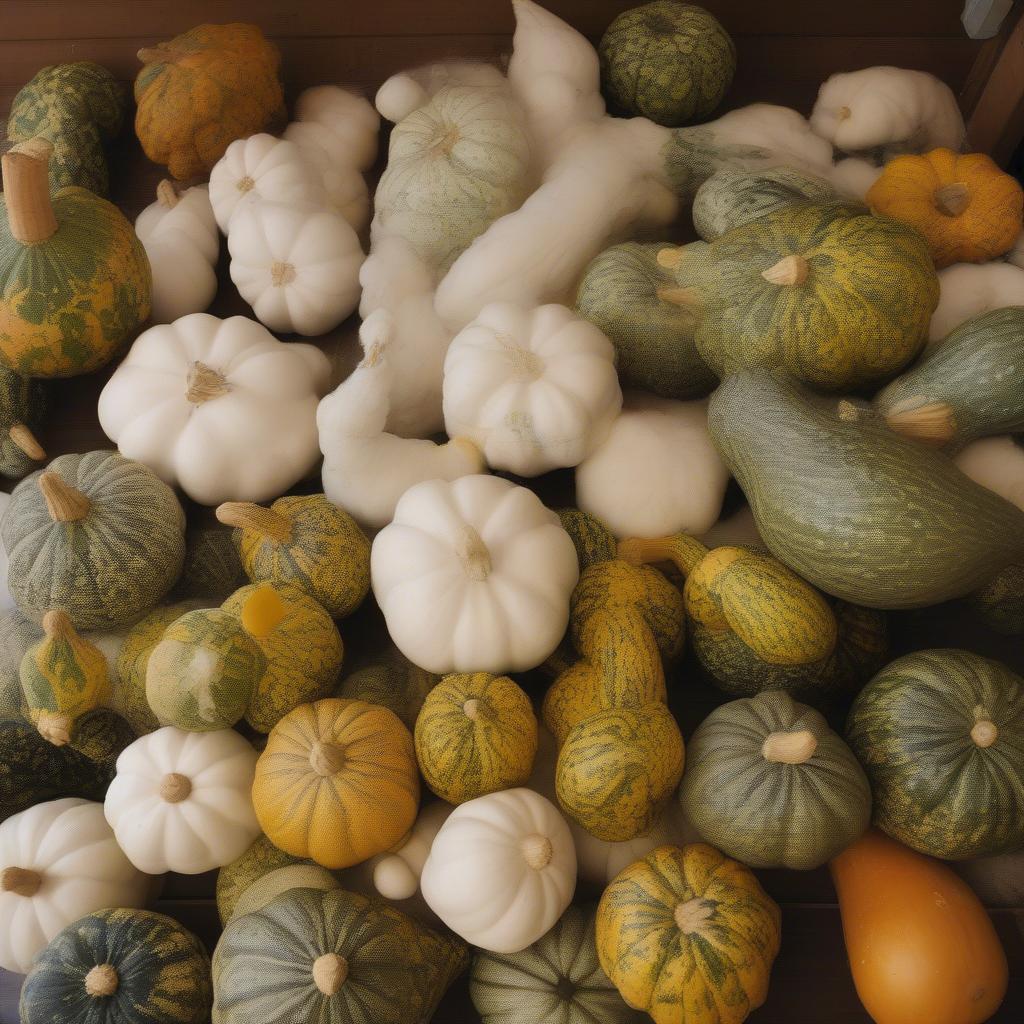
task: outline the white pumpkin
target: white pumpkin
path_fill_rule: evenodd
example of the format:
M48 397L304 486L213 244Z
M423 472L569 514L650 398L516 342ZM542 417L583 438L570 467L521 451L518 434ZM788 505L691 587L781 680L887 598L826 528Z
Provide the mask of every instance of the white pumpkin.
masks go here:
M294 109L295 121L315 124L326 130L344 145L344 165L362 171L368 170L376 159L381 118L370 102L364 97L350 90L334 85L319 85L307 89L298 96Z
M630 391L606 439L576 469L576 497L579 508L601 519L617 537L660 537L679 532L701 535L710 529L718 518L729 475L707 432L707 400L682 402Z
M1024 268L1024 231L1022 231L1011 249L1005 255L1005 260L1010 263L1020 268Z
M444 365L443 404L446 430L450 437L469 438L481 448L491 468L508 470L521 476L535 476L553 469L578 465L606 436L622 406L613 346L600 330L564 306L548 305L528 310L510 304L492 304L451 342Z
M211 171L209 189L211 202L218 226L223 233L228 234L231 221L236 212L264 200L288 204L321 205L327 200L318 170L311 166L295 143L264 133L260 133L231 143Z
M106 794L104 812L122 850L136 867L151 873L171 871L193 875L224 866L242 854L261 832L250 797L258 753L244 737L229 729L201 733L187 732L168 725L136 740L118 756L116 774Z
M940 341L961 324L993 309L1014 305L1024 305L1024 270L1010 263L996 261L980 264L956 264L939 271L940 294L938 305L932 316L929 329L929 343Z
M841 193L863 202L871 187L882 173L883 168L865 159L854 157L838 160L833 166L830 177L831 182Z
M398 502L393 521L375 537L371 552L371 585L393 641L406 657L421 668L436 673L484 671L496 674L533 668L549 656L561 640L568 622L569 598L579 576L576 550L555 513L544 507L533 492L498 477L475 475L449 482L434 480L412 486Z
M982 438L974 441L961 450L954 458L957 467L968 477L1024 510L1024 449L1020 442L1009 436Z
M146 463L166 482L179 485L195 501L213 506L229 500L264 501L277 497L312 470L319 457L315 409L330 380L330 363L319 350L307 344L278 342L262 325L241 316L222 320L203 312L143 332L101 393L98 408L100 424L124 456Z
M574 893L577 868L575 850L569 828L556 807L544 797L528 789L516 788L483 796L458 806L437 834L422 872L421 890L429 906L447 926L471 944L492 952L511 953L520 951L547 933L568 906Z
M143 244L156 239L179 234L185 236L212 266L217 263L220 247L220 237L210 199L209 186L205 184L191 187L179 193L175 185L169 180L162 180L156 188L157 200L143 209L138 216L135 223L136 233Z
M42 802L5 820L0 826L0 969L26 974L36 956L61 929L82 917L105 907L143 907L150 896L154 880L134 867L119 847L100 803L73 798Z
M398 123L425 105L443 88L454 85L488 88L502 87L505 83L504 75L495 66L478 61L451 60L429 64L392 75L379 88L374 100L374 105L382 117L394 123Z
M437 834L454 809L451 805L443 801L426 804L420 812L408 836L401 845L392 851L372 859L372 873L373 885L377 893L389 900L406 900L412 898L419 890L422 871Z
M382 527L392 520L398 500L413 484L432 479L450 480L487 471L481 450L469 439L458 438L441 445L430 440L400 437L385 430L391 408L394 376L390 360L390 348L394 335L394 318L385 310L377 310L362 324L359 335L365 356L350 376L320 402L317 414L320 447L325 457L322 471L323 489L329 499L352 515L358 522L371 527Z

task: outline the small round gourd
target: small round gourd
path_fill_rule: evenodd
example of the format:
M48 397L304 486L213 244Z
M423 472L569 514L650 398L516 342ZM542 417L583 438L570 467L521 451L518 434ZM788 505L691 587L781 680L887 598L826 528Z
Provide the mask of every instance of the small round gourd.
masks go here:
M47 457L36 436L45 416L47 396L43 382L26 378L4 367L0 367L0 475L21 478Z
M371 859L373 888L387 900L408 900L417 895L424 865L436 836L453 810L452 806L442 801L436 801L423 807L407 837L397 846L390 851Z
M381 650L363 658L354 670L345 675L333 696L359 700L385 707L397 715L411 733L415 728L416 720L428 694L440 681L442 677L419 668L411 662L389 642Z
M252 884L265 876L282 868L307 863L304 859L294 857L274 845L262 832L245 851L218 871L216 886L216 899L219 917L223 926L234 916L235 908L244 891Z
M230 530L215 522L194 521L186 529L186 552L182 572L171 596L178 600L203 599L209 604L219 603L248 581Z

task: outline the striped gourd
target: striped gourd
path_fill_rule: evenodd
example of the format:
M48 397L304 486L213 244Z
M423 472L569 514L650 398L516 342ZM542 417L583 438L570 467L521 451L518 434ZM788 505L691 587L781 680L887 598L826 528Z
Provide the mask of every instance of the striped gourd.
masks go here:
M387 642L382 649L363 658L356 669L344 677L333 695L342 698L353 699L382 706L393 712L411 732L427 695L440 680L441 676L426 671L413 664L391 643Z
M598 906L596 941L601 965L628 1004L649 1013L657 1024L740 1024L767 996L771 968L781 944L780 911L748 868L702 843L679 848L664 845L625 869L607 887Z
M127 720L108 708L98 708L82 715L77 721L70 741L65 748L81 755L97 766L104 780L103 791L116 772L116 762L121 752L137 739L137 735Z
M595 562L607 561L616 558L616 539L609 529L597 517L576 508L569 507L556 510L561 524L569 535L576 549L581 571L586 569Z
M222 925L234 916L235 908L243 892L252 884L266 875L282 868L311 862L291 855L275 846L266 836L261 834L239 857L219 869L216 884L216 900L219 917Z
M1024 846L1024 680L999 663L962 650L942 649L916 652L895 660L872 679L856 698L847 722L847 739L869 775L875 799L874 820L888 834L921 852L947 859L962 859L1014 851Z
M44 634L37 624L27 619L15 609L0 615L0 721L25 721L26 711L20 676L21 662L28 649L40 641Z
M1016 563L1007 566L997 573L987 585L969 596L968 603L977 616L990 628L1005 635L1021 635L1024 631L1024 563Z
M879 419L850 402L818 399L765 371L744 371L725 380L709 403L709 431L723 458L747 497L762 539L775 556L821 590L849 602L881 609L922 607L968 594L984 585L1009 562L1024 560L1024 512L965 477L945 455L891 432Z
M294 889L311 889L323 891L339 888L340 884L336 875L315 863L301 862L275 869L260 877L247 886L238 899L231 917L243 916L261 909L283 894Z
M678 795L685 816L707 842L752 867L782 867L804 870L822 865L859 837L870 824L871 793L865 773L842 738L830 729L822 715L780 691L769 691L748 699L732 701L715 709L699 726L688 742L686 771Z
M186 532L186 553L181 575L171 595L175 600L204 599L211 604L219 603L247 582L247 577L241 563L231 530L216 523L191 524Z
M37 466L47 456L37 438L36 433L42 424L46 411L47 397L44 382L26 378L5 367L0 367L0 474L18 479Z
M524 785L531 775L538 742L537 723L528 695L508 677L482 673L448 675L428 694L415 724L414 740L417 760L425 781L433 792L450 803L458 804L495 791Z

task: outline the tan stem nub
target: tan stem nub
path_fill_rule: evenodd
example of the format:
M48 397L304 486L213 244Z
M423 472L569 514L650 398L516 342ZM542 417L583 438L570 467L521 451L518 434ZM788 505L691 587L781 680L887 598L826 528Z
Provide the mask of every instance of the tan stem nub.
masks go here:
M166 43L160 43L155 46L142 48L137 51L137 58L141 63L146 64L168 61L173 61L174 57L174 53Z
M348 977L349 969L347 959L335 953L328 953L320 956L313 962L312 974L315 985L322 994L329 997L334 995L341 989Z
M489 551L479 534L473 527L465 525L456 544L456 551L462 562L465 573L471 580L482 581L487 579L492 569L492 564Z
M55 472L48 470L39 475L38 483L45 500L50 517L54 522L71 523L84 519L90 511L91 503L88 497L68 484Z
M617 558L633 565L645 565L661 563L672 563L684 576L688 576L705 556L709 553L709 549L699 541L685 534L679 534L673 536L655 539L629 538L619 541L617 549Z
M163 179L158 183L156 191L157 199L161 206L172 210L177 205L180 200L179 194L173 182L167 179Z
M279 261L275 261L271 266L271 276L272 284L276 287L280 287L288 285L295 281L297 274L294 265L290 263Z
M19 242L26 245L36 244L49 238L59 229L50 198L48 164L53 146L44 139L36 138L15 146L2 157L3 186L11 234Z
M798 285L804 283L808 276L810 267L806 259L798 254L794 254L781 259L771 267L762 272L761 276L767 282L782 286Z
M662 286L656 289L656 297L660 301L687 308L692 308L700 305L700 293L698 289L690 287Z
M818 744L817 738L808 729L791 732L781 731L768 734L762 745L762 754L765 759L774 762L795 765L806 763L814 754Z
M178 803L188 798L192 791L192 784L188 777L179 773L173 772L164 775L161 781L159 790L161 798L168 803Z
M345 764L346 757L344 748L337 744L315 741L310 749L309 762L312 770L317 774L323 777L333 775L340 771Z
M218 521L225 525L253 532L260 536L282 544L290 541L292 536L292 526L290 520L272 509L249 502L227 502L217 507L215 514Z
M3 869L0 873L0 891L9 892L29 898L35 895L42 885L42 875L36 871L14 866Z
M245 175L237 181L236 188L240 193L245 194L251 191L255 186L255 181L250 175Z
M657 254L656 258L658 265L666 269L676 269L682 261L682 248L675 248L667 247L660 250Z
M39 713L36 719L36 728L42 738L51 744L58 747L66 745L70 742L74 722L71 716L61 713L44 711Z
M939 446L945 445L954 438L957 428L955 413L953 407L949 403L938 401L929 401L922 397L912 397L896 404L885 417L886 422L890 428L896 432L923 442Z
M199 405L228 393L231 387L224 375L201 361L195 361L190 365L186 378L185 398L192 404Z
M716 907L713 901L696 898L676 904L674 912L674 918L677 926L684 934L688 935L697 932L714 916Z
M551 841L545 836L538 834L532 834L523 838L521 846L523 856L527 864L533 869L539 871L547 867L553 856L553 847Z
M965 212L971 201L971 194L967 185L961 181L937 188L934 193L934 201L938 210L946 216L958 216Z
M15 423L9 429L8 434L13 444L29 458L35 461L43 461L46 457L46 453L28 426L21 423Z
M976 722L972 728L970 735L973 742L980 748L987 748L993 745L998 738L998 728L991 720L983 719Z
M480 703L478 699L474 698L469 698L464 703L462 709L467 718L473 721L477 721L480 716Z
M60 609L53 609L44 614L41 623L43 630L49 638L74 638L76 634L71 618L66 612Z
M847 106L841 106L837 111L837 120L842 121L849 119L852 115L851 109Z
M119 987L119 978L116 970L112 964L106 963L94 966L87 974L84 981L85 992L90 996L100 998L114 995Z
M857 422L861 417L861 412L857 405L847 399L841 399L837 404L836 412L839 419L844 422L850 423Z

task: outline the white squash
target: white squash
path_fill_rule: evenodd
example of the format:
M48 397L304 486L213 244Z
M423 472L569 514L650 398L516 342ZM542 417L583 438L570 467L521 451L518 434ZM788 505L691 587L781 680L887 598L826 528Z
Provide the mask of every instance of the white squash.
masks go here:
M1021 232L1013 246L1005 255L1004 259L1008 262L1020 268L1024 268L1024 231Z
M368 100L354 91L334 85L320 85L305 89L297 98L294 109L295 121L315 124L325 129L344 146L344 165L362 171L368 170L376 160L380 122L380 116Z
M448 482L434 480L418 484L406 492L397 504L393 521L375 537L371 552L371 578L373 590L395 644L412 663L433 673L484 671L496 674L532 669L549 656L561 640L568 622L569 598L579 576L575 548L554 512L544 507L533 492L498 477L475 475Z
M702 543L709 548L728 546L742 546L765 547L764 543L749 505L744 504L729 516L718 520L712 527L699 538Z
M468 438L481 448L488 464L495 469L508 470L521 476L535 476L553 469L578 465L607 435L622 406L613 346L600 330L565 307L552 304L528 310L508 304L493 304L483 309L475 321L456 336L448 350L444 368L443 403L446 431L451 437Z
M385 430L392 403L394 375L390 360L390 348L394 335L394 320L390 313L379 309L362 324L359 334L365 356L350 376L321 401L316 414L320 447L325 457L322 471L323 489L329 499L367 527L382 527L392 520L398 499L414 484L433 479L450 480L487 471L483 456L474 442L458 437L442 445L431 440L400 437Z
M136 219L135 228L137 234L144 245L151 240L174 234L184 235L202 254L205 260L212 265L217 264L220 248L220 236L210 199L209 186L204 184L191 187L179 193L172 181L164 180L157 185L157 200L143 209Z
M374 105L382 117L394 123L398 123L428 103L443 88L454 85L482 88L502 87L506 81L500 70L492 65L477 61L452 60L434 63L397 73L386 80L375 95Z
M968 477L1024 510L1024 449L1020 442L1009 436L982 438L974 441L961 450L954 458L957 467Z
M632 391L626 395L622 413L614 423L605 441L576 468L576 495L579 508L601 519L617 537L660 537L679 532L701 535L712 527L719 515L729 475L707 432L707 401L676 401Z
M326 199L319 172L309 164L295 144L265 133L260 133L231 143L211 171L209 189L210 199L218 225L224 234L228 234L231 221L236 212L263 200L288 204L323 204Z
M36 956L59 931L79 918L106 907L143 907L150 896L154 879L135 868L119 847L105 818L103 805L73 797L40 803L9 818L0 825L0 969L26 974Z
M147 464L166 482L179 485L195 501L213 506L229 500L261 502L277 497L312 470L319 457L316 424L317 402L328 386L331 364L319 350L307 344L278 342L262 325L240 316L222 320L203 312L143 332L101 393L98 406L100 425L125 456Z
M961 324L993 309L1014 305L1024 305L1024 270L1010 263L997 261L980 264L956 264L939 271L940 294L938 305L932 316L929 329L929 344L941 340Z
M386 899L399 901L412 898L419 890L422 871L437 834L454 809L451 805L442 800L423 806L407 838L392 852L372 858L373 885L376 891Z
M104 812L122 850L139 869L151 873L171 871L193 875L224 866L242 854L261 832L250 797L258 753L244 737L229 729L201 733L187 732L168 725L135 741L118 756L116 774L106 794Z
M883 168L865 159L854 157L849 157L838 161L834 164L831 172L830 179L834 186L844 194L863 202L868 191L881 174Z
M233 218L228 238L231 278L260 321L274 331L316 336L333 329L356 309L360 297L359 270L365 258L356 232L340 213L325 207L262 202L241 208Z
M570 830L555 805L530 789L518 788L482 796L457 807L436 836L421 876L421 890L428 904L447 926L476 947L499 953L516 953L543 936L556 922L572 900L576 879L576 856Z

